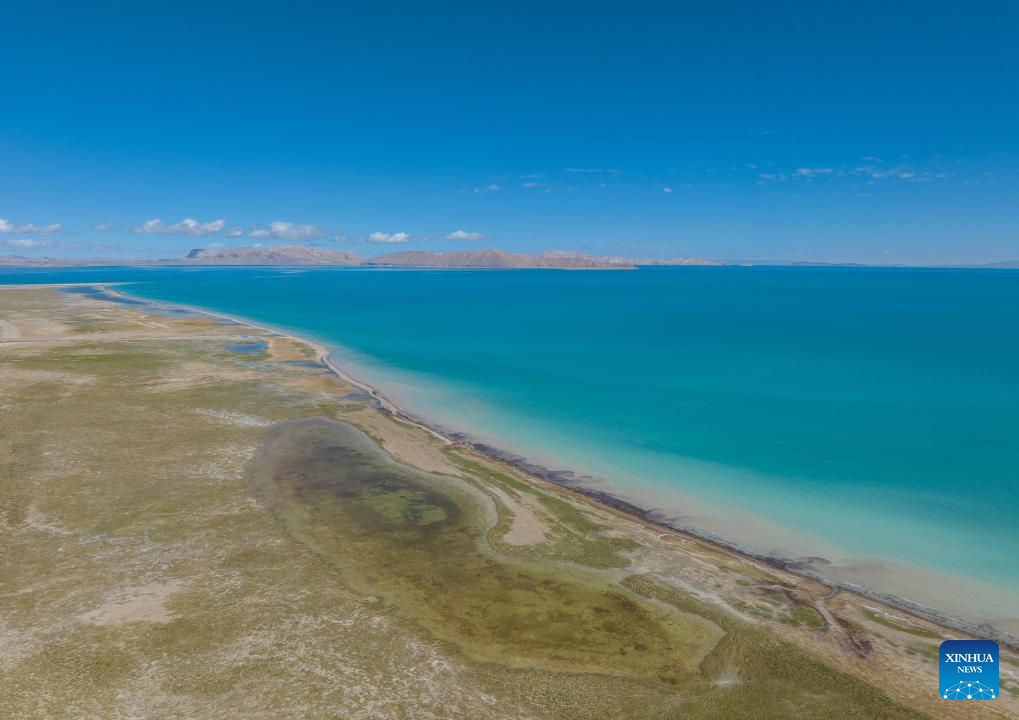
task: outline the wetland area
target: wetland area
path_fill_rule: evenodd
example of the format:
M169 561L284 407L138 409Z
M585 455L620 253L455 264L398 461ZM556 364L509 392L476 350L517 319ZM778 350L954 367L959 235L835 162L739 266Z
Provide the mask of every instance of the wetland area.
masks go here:
M377 399L330 369L317 346L277 332L187 311L113 301L102 293L32 286L0 288L0 713L15 718L213 717L390 718L994 718L1019 716L1017 657L1002 647L1002 696L992 703L944 703L937 693L937 648L941 640L968 636L905 611L734 552L704 539L667 530L437 435L380 406Z

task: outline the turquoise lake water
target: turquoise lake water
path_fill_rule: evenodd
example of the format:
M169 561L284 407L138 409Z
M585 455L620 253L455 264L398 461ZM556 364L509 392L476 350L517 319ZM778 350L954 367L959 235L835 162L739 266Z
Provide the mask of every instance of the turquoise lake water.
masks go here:
M337 360L419 415L550 464L592 474L616 493L686 524L767 553L828 557L842 576L934 604L973 580L1019 598L1019 271L696 267L603 272L251 268L0 270L0 282L134 282L122 289L138 296L210 308L306 335L337 349ZM988 604L980 617L994 620L1008 615L1000 602ZM960 585L937 587L943 575Z

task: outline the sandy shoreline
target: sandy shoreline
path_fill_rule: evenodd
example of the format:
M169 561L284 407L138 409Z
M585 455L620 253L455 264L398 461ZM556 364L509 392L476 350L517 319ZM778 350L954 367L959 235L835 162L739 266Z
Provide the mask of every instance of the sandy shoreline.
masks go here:
M396 419L422 429L443 443L473 452L535 482L551 484L563 488L580 497L661 532L699 541L726 552L821 583L834 591L844 591L919 617L947 628L981 638L988 638L1014 650L1019 650L1019 639L1003 631L943 612L904 598L826 576L803 561L770 556L696 528L677 527L658 511L642 507L610 493L583 484L584 478L571 471L552 469L473 438L468 434L443 428L399 407L374 386L351 375L333 361L330 350L321 343L266 324L190 305L152 300L116 289L122 283L71 283L46 286L65 288L73 287L94 288L114 301L122 300L167 310L183 311L275 334L309 346L316 352L316 360L342 380L370 395L378 409Z

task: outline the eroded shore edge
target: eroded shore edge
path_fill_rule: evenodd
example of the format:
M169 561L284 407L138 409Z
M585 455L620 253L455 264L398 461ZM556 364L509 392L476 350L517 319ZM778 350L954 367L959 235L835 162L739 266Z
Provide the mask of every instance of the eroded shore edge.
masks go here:
M374 386L351 375L333 361L331 351L323 344L271 325L191 305L150 299L124 291L122 287L132 283L70 283L47 286L55 288L91 288L113 302L128 302L151 308L155 311L182 311L278 335L314 348L317 361L339 378L368 394L377 410L397 420L414 426L428 433L443 443L484 457L490 461L539 484L546 483L559 487L582 499L661 532L696 540L718 549L825 585L833 592L843 591L918 617L946 628L982 639L990 639L1015 652L1019 652L1019 638L991 626L978 624L901 597L825 576L801 560L771 556L697 528L676 526L660 511L641 507L611 493L583 484L587 478L569 470L553 469L533 462L524 457L478 440L466 433L445 428L399 407ZM12 287L41 287L45 285L24 284Z

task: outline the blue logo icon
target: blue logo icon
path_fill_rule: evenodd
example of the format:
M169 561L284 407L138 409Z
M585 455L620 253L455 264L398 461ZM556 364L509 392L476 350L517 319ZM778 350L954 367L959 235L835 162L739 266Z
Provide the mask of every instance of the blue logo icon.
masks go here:
M984 640L973 641L965 640L948 640L941 644L939 652L939 674L940 694L944 700L993 700L999 695L999 648L996 642Z

